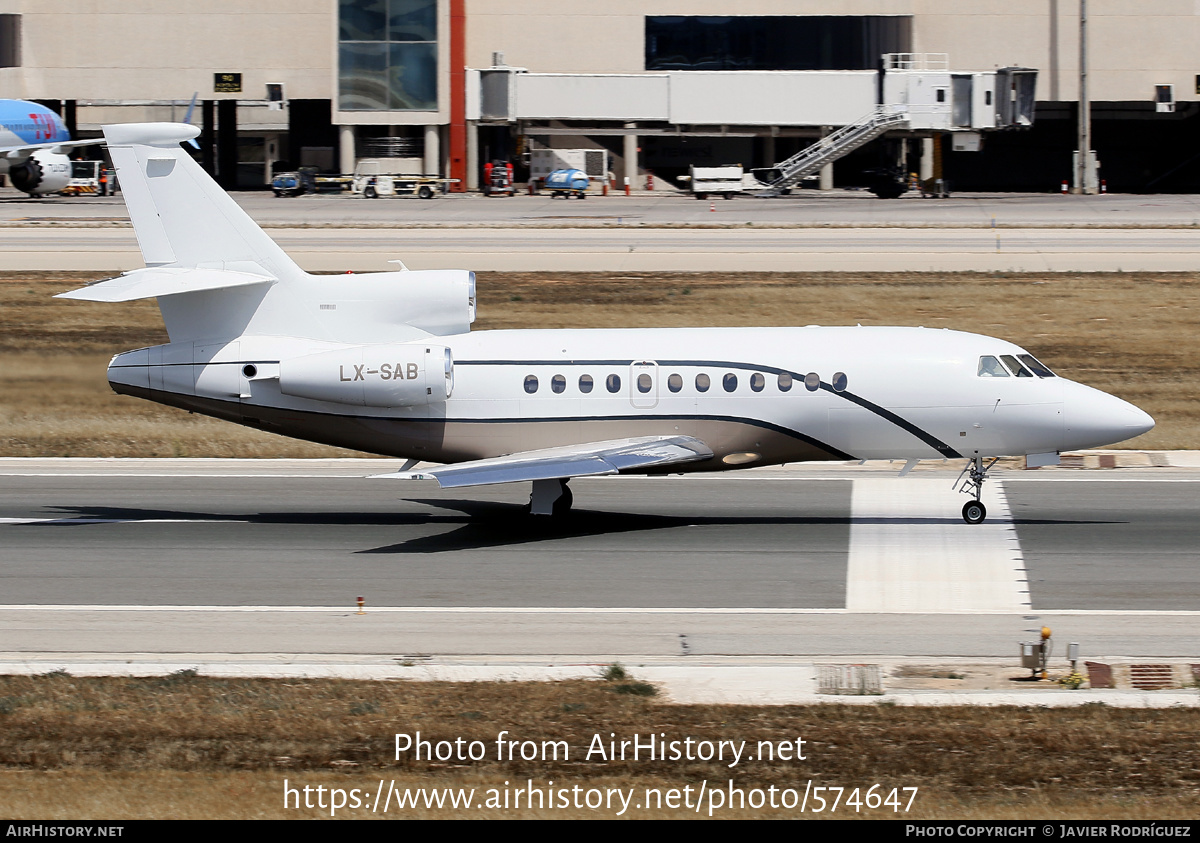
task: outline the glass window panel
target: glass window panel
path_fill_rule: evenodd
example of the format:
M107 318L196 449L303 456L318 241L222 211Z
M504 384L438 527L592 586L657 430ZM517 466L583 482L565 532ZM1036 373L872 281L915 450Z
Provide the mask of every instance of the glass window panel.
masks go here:
M669 377L667 382L668 388L672 393L677 393L681 391L683 384L683 380L680 374L671 374Z
M551 382L551 388L554 393L564 393L566 386L566 381L565 376L561 375L553 375Z
M759 373L755 373L751 376L750 383L751 390L755 392L761 392L765 386L765 378L763 374Z
M1023 362L1040 378L1051 378L1056 377L1051 370L1030 354L1022 354L1017 356Z
M977 373L978 377L1009 377L1007 370L1006 371L995 356L980 356Z
M699 392L706 392L710 387L710 378L707 374L701 373L696 376L696 387Z
M737 375L733 373L728 373L724 375L722 384L725 391L728 392L733 392L737 389L738 381Z
M644 29L645 65L646 70L835 70L876 69L882 53L912 52L912 17L905 15L803 15L769 16L741 15L731 17L678 16L646 16Z
M820 388L821 381L820 376L814 372L810 372L805 376L804 381L805 387L810 391L815 391Z
M639 392L645 394L650 392L653 384L652 378L649 374L643 373L638 375L637 382L637 388Z
M579 383L579 388L581 392L586 394L592 391L594 384L592 376L585 374L580 376Z
M388 39L392 41L437 41L436 15L436 0L388 0Z
M339 0L339 41L386 41L386 0Z
M847 387L848 383L848 379L845 373L841 372L834 373L831 384L835 392L843 392Z
M527 375L524 381L524 388L527 393L532 394L537 392L538 388L538 378L534 375Z
M380 110L388 108L387 48L386 43L344 43L339 46L339 110Z
M396 110L437 110L437 66L436 43L392 43L390 47L390 65L388 76L390 91L390 108Z
M612 374L606 378L606 388L611 393L616 393L620 391L621 385L620 375Z
M787 372L779 373L778 380L778 387L781 392L788 392L792 387L793 383L793 379L791 374Z
M1001 359L1017 378L1029 378L1034 376L1012 355L1001 355Z

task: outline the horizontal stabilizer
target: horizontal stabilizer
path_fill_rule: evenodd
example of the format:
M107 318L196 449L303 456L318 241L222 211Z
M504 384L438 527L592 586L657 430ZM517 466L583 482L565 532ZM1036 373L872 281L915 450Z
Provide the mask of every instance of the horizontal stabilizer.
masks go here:
M633 472L675 464L711 459L713 452L701 441L689 436L656 436L596 442L513 454L504 457L464 462L418 471L404 471L374 476L389 479L436 479L441 487L448 488L514 482L616 474L623 471Z
M137 123L108 125L103 128L105 139L109 145L141 145L173 147L182 142L192 140L200 134L200 128L184 123L175 123L160 122L156 123Z
M226 270L160 267L132 271L115 278L103 280L82 288L60 294L55 297L102 302L121 302L147 298L162 297L192 292L273 283L276 279L266 275Z

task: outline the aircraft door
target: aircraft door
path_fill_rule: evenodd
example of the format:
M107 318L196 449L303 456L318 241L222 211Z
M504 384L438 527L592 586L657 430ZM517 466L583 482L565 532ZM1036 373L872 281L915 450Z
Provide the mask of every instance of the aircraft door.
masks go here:
M630 373L630 399L633 407L639 409L652 409L658 404L658 367L655 361L640 361L631 364Z

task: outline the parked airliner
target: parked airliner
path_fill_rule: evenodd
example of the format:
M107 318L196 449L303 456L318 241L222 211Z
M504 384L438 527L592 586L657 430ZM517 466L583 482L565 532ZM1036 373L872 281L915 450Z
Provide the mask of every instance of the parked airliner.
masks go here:
M104 130L146 266L61 296L109 303L156 296L171 342L116 355L107 370L115 391L294 437L407 459L395 478L434 478L443 488L532 480L531 512L560 515L572 506L568 479L588 475L716 471L809 460L898 459L909 468L924 459L966 459L963 518L970 524L985 520L980 496L992 458L1023 455L1031 465L1055 464L1061 451L1107 445L1151 430L1151 417L1118 398L1060 377L1026 350L1003 340L958 331L900 327L845 327L469 331L475 316L475 276L467 271L405 271L313 277L300 269L179 146L198 132L186 124L109 125ZM445 465L412 471L417 462Z
M50 109L37 103L23 100L0 100L0 175L7 173L14 187L33 196L58 192L68 185L71 177L71 163L66 151L75 147L100 144L100 139L72 140L69 132L57 114Z

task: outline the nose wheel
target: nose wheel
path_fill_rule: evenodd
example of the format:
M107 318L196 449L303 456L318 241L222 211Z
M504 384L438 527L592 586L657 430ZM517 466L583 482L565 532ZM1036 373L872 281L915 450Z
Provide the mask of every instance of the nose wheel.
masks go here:
M973 499L963 506L962 515L965 522L969 524L980 524L986 519L986 507L981 501L983 485L989 470L997 463L999 458L995 458L984 467L982 457L976 456L966 466L956 482L957 491L970 495Z
M986 517L986 507L980 500L972 500L964 505L962 511L962 516L965 522L969 524L978 524L983 522Z

